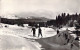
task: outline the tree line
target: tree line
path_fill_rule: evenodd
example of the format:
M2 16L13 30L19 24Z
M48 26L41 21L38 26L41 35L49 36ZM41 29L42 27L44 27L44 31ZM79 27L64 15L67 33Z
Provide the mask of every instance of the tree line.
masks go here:
M80 24L80 14L74 13L76 14L69 15L71 14L61 13L63 14L59 14L58 17L57 15L55 20L53 20L47 21L47 25L50 25L48 26L52 25L58 27L64 26L68 24L68 26L71 26L72 27L75 22L79 24Z

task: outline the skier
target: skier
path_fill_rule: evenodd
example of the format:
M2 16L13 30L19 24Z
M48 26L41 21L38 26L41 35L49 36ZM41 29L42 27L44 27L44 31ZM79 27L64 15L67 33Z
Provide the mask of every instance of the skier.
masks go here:
M71 49L72 49L73 45L72 43L71 45Z
M78 32L77 28L75 32L78 37L78 34L79 30Z
M36 30L34 26L31 31L33 31L33 35L35 38L35 32Z
M66 40L67 38L68 40L68 35L66 34L64 34Z
M40 27L39 26L39 30L37 31L39 31L38 36L39 38L40 34L42 38L42 31Z
M57 30L57 35L59 32L59 30Z

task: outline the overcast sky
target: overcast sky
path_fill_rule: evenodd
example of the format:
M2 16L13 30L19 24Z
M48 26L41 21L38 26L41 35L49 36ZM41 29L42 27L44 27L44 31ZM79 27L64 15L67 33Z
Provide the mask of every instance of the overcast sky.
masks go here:
M50 11L56 13L62 12L71 13L77 13L75 12L80 13L80 0L1 0L1 4L0 2L1 6L1 13L4 14L14 13L25 12L34 12L40 10L44 10L42 11L46 10L44 11Z

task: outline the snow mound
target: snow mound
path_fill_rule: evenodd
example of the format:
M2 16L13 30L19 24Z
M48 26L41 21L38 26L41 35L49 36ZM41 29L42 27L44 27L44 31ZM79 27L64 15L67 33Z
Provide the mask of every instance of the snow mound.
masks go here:
M8 35L0 35L0 50L40 50L40 46L37 42L33 41L35 42L32 42L27 39L22 38L18 37L16 37Z

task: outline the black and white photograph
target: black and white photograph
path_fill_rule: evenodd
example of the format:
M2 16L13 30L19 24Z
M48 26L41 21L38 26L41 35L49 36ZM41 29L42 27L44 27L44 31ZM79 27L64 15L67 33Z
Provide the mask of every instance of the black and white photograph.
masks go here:
M79 50L80 48L80 0L0 0L0 50Z

